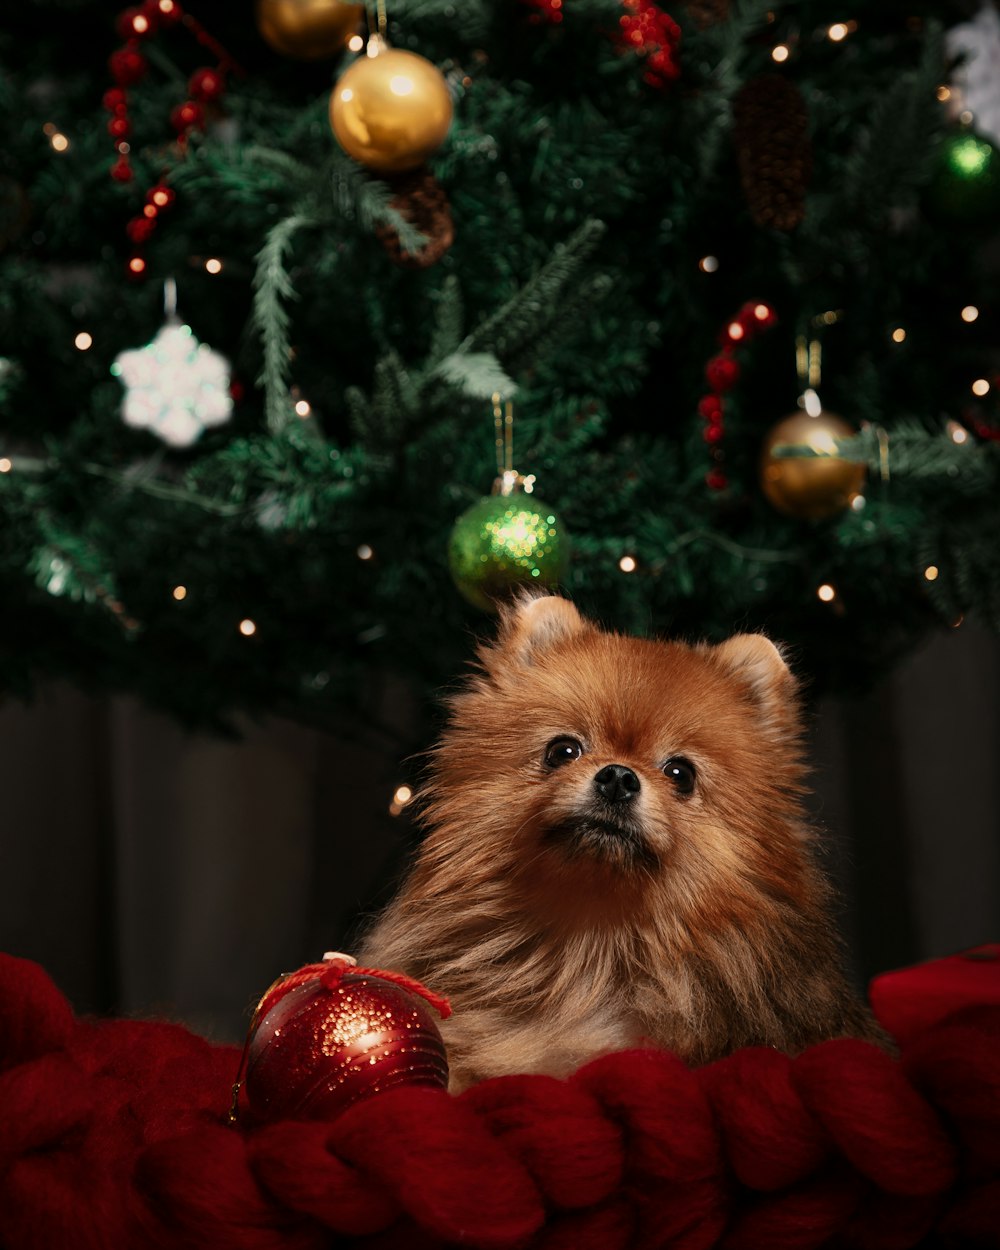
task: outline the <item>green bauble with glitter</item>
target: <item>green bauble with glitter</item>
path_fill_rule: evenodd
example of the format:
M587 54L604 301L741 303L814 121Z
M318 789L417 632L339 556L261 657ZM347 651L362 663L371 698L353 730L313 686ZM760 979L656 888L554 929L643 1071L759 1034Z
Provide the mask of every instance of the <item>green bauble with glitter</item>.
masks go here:
M1000 212L1000 151L991 143L966 127L946 137L937 155L934 173L925 191L925 203L929 214L933 219L960 225L972 225L995 222Z
M496 601L520 586L555 587L564 576L568 563L569 549L568 536L552 508L522 489L516 489L507 494L495 493L476 502L458 518L451 534L448 553L450 570L460 592L473 606L490 611L496 610Z

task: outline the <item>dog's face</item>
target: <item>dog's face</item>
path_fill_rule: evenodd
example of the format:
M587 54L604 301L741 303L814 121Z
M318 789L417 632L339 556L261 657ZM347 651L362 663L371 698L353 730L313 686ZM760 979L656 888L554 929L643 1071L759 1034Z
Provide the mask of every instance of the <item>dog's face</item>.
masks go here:
M782 818L794 809L801 778L793 681L777 649L761 636L741 636L715 647L689 647L607 634L583 620L568 601L551 596L525 599L505 614L497 642L480 653L484 674L452 702L453 721L437 753L431 816L435 823L479 831L464 851L469 863L515 865L522 892L535 881L550 901L554 892L582 891L592 909L594 892L634 899L650 888L686 897L744 893L750 888L786 893L778 862L787 848L790 823Z

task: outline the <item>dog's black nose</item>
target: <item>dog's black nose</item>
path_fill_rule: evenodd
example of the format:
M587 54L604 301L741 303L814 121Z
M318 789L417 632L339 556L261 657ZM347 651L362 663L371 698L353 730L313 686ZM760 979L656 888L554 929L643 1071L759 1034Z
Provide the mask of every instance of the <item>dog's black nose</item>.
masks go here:
M640 792L640 780L633 770L621 764L609 764L601 769L594 777L594 784L601 796L609 803L623 803L631 800Z

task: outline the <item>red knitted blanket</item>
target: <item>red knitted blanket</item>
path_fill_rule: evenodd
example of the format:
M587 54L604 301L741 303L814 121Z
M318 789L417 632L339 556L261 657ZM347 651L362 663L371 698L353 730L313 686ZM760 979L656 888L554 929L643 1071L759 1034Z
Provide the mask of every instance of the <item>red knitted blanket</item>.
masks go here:
M1000 1237L1000 948L993 947L956 998L954 960L877 981L872 1003L902 1046L898 1062L863 1042L824 1042L792 1060L769 1049L748 1049L693 1072L668 1053L640 1050L599 1058L566 1081L532 1075L488 1080L457 1098L431 1088L393 1089L350 1109L331 1124L287 1121L244 1133L225 1124L239 1053L165 1023L79 1020L45 973L30 962L0 955L0 1245L5 1250L312 1250L342 1245L420 1250L458 1245L486 1250L710 1250L804 1250L825 1245L894 1250L917 1246L998 1247Z

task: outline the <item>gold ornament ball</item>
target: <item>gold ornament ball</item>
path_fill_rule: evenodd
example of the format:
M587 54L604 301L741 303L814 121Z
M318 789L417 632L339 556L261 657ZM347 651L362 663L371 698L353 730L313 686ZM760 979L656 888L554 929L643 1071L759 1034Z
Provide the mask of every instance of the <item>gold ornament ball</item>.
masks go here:
M337 141L349 156L373 171L387 173L410 169L424 162L445 140L452 118L452 101L443 75L431 62L412 52L384 47L376 55L359 57L341 76L330 97L330 121Z
M363 5L345 3L341 0L257 0L256 15L259 32L265 41L280 54L299 60L317 60L337 55L358 28L364 13Z
M770 503L779 511L800 519L816 520L828 518L847 508L862 489L865 477L865 466L837 456L836 441L853 436L856 432L847 421L833 413L822 409L815 417L801 411L785 417L770 430L764 444L761 461L761 486ZM816 454L811 456L775 456L774 449L779 445L809 446Z

